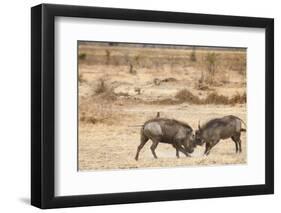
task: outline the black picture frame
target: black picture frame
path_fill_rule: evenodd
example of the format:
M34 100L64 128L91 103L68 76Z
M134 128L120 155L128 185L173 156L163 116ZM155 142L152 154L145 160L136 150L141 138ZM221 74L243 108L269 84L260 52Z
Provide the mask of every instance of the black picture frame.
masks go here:
M98 7L73 6L46 4L42 4L31 8L31 204L37 207L45 209L50 208L70 207L113 204L165 201L175 200L237 196L268 194L274 193L274 20L269 18L264 18L233 16L201 14L157 11L106 8ZM257 28L261 28L265 29L266 38L265 59L265 85L266 99L265 113L266 117L265 140L265 184L260 185L230 186L209 188L187 189L122 193L64 196L55 197L54 192L55 187L54 152L55 148L54 144L55 134L55 114L54 55L54 21L57 16L69 17L92 18L170 23L195 24L206 25L231 26Z

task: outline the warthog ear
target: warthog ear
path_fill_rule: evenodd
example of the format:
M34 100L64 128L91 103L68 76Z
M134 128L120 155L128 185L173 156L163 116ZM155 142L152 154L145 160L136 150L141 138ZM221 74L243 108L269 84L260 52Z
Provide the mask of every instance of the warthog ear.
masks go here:
M200 125L200 121L199 119L198 126L199 131L201 129Z

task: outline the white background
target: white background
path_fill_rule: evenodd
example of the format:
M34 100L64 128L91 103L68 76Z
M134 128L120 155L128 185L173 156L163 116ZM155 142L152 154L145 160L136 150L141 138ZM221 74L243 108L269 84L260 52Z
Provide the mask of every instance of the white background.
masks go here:
M56 187L55 192L56 196L124 192L193 188L261 184L265 184L264 161L265 142L261 139L265 137L265 127L264 123L265 105L264 83L265 75L265 30L261 29L211 26L207 27L192 25L120 21L83 19L60 17L56 19L55 30L56 34L55 38L56 108L56 130L55 153L56 176L55 183ZM247 165L240 165L202 167L194 167L151 169L136 169L112 171L77 172L77 98L76 94L77 90L77 40L82 40L158 43L221 46L247 47L247 92L248 96L247 105L248 109L247 116ZM172 181L180 177L184 181ZM114 175L114 181L111 180Z
M15 211L26 212L36 212L40 210L28 205L30 193L30 7L42 2L31 0L29 1L3 1L1 5L1 16L0 20L1 24L1 47L1 82L0 86L1 98L0 122L1 128L1 151L0 155L1 169L0 188L1 212L11 212ZM281 146L279 142L281 137L277 135L275 137L275 168L276 173L275 178L275 195L212 199L139 204L122 205L50 210L58 212L90 212L94 211L103 212L137 212L154 211L169 212L173 211L186 212L240 212L249 211L253 212L272 211L276 212L280 209L281 189L281 174L280 170L281 154L280 150ZM275 17L275 58L279 59L281 52L280 40L281 36L281 27L280 22L281 18L279 1L246 1L244 0L226 1L221 0L205 1L198 0L194 1L178 0L168 1L129 1L116 1L112 0L102 1L87 1L83 0L77 1L72 0L50 1L45 0L46 3L78 4L86 5L131 8L177 11L218 14ZM276 60L275 67L276 72L275 79L276 84L275 109L281 109L280 89L281 76L279 71L281 67L280 61ZM277 133L281 126L280 119L280 110L276 110L275 115L275 130Z

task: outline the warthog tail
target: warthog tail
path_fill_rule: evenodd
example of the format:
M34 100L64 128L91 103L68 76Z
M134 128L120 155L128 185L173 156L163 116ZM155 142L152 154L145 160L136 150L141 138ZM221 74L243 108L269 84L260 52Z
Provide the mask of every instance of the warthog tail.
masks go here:
M247 129L247 126L245 122L240 118L236 116L232 116L234 117L241 121L245 126ZM246 129L242 128L241 129L240 131L242 131L240 132L245 131L246 133Z
M246 127L247 127L246 123L241 119L239 117L239 119L245 126Z

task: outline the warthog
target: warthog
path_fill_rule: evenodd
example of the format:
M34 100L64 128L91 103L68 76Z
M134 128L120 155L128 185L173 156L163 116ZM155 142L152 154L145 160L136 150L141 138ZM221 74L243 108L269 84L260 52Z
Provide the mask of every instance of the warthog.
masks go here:
M134 160L138 160L140 151L149 139L153 142L150 148L154 157L157 158L155 151L159 142L171 144L176 150L176 155L179 159L179 151L183 153L187 156L194 151L194 139L193 130L188 124L172 119L160 118L159 117L146 121L142 126L140 134L141 138L140 139L140 144L137 149L137 152Z
M230 138L235 142L236 152L236 153L241 152L242 152L240 135L241 136L241 131L246 131L246 129L242 128L242 123L240 122L243 122L245 126L246 126L245 122L241 119L235 116L231 115L225 117L213 119L209 121L201 127L200 128L200 123L198 126L198 130L196 130L195 135L195 144L198 145L204 145L202 144L206 143L205 151L204 154L208 155L209 154L211 149L222 139L226 139Z

